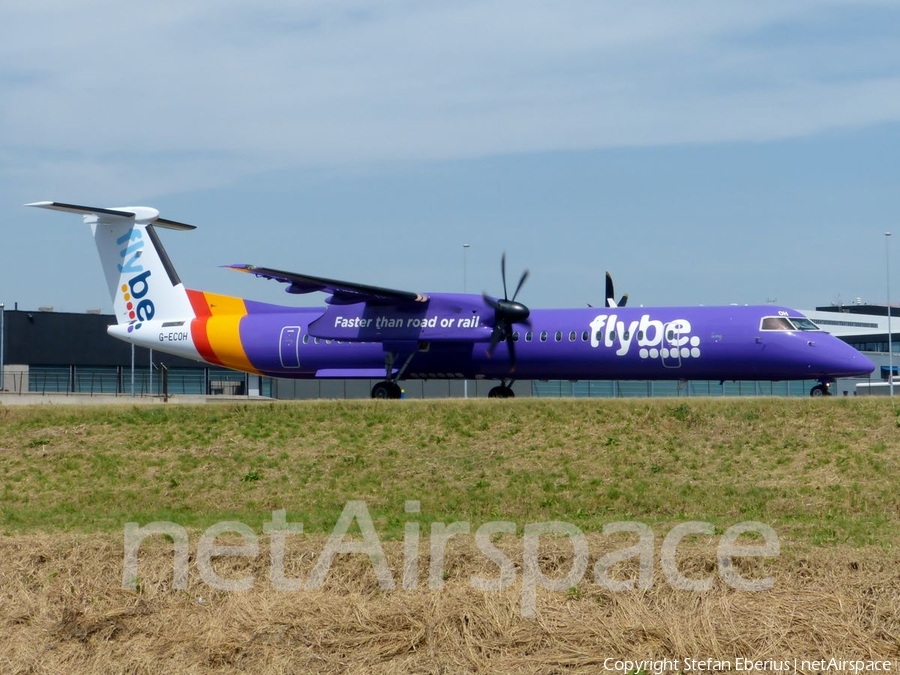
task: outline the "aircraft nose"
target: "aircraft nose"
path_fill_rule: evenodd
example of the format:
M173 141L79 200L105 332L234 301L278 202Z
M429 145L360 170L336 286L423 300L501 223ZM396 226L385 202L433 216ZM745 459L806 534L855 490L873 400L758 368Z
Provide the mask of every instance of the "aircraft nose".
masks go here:
M821 366L825 374L834 377L846 377L865 376L874 371L876 367L873 361L853 347L837 338L832 338L829 342L827 350Z

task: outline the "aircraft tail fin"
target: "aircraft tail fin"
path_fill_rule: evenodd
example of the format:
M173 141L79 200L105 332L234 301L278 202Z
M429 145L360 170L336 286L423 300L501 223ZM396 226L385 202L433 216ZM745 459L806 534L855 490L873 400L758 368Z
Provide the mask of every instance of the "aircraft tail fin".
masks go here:
M44 201L25 205L83 215L85 224L90 224L113 303L118 324L137 324L151 320L185 319L195 316L189 297L155 231L157 227L180 230L193 230L194 226L161 218L157 210L150 207L103 208Z

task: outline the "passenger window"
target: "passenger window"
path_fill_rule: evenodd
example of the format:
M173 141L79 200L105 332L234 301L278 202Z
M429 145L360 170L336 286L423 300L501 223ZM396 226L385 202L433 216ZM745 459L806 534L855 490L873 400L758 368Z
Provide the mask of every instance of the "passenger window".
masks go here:
M574 343L577 339L577 332L572 330L569 334L569 341Z
M583 331L582 334L582 341L587 342L589 339L589 335L588 331Z
M547 331L542 331L540 334L540 341L542 342L546 342L548 338L548 334Z
M518 343L520 335L518 331L515 331L513 334L513 341Z
M309 344L309 334L304 334L302 339L302 343L305 344Z
M525 341L527 342L531 342L533 338L533 332L531 331L527 331L525 335Z
M560 342L562 339L562 332L560 331L556 331L555 336L555 340L556 342Z

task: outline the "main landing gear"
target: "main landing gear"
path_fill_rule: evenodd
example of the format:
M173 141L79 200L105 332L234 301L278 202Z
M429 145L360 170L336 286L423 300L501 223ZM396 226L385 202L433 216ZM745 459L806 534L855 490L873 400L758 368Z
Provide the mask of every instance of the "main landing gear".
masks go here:
M388 381L380 381L371 389L371 397L374 399L401 399L401 389L399 385L394 382Z
M810 396L814 397L827 396L831 396L830 388L831 382L823 382L813 387L810 391Z
M405 372L416 352L414 351L409 354L406 360L395 374L393 366L399 354L395 352L389 352L385 354L385 362L386 380L381 381L374 385L371 391L371 398L376 399L400 399L402 395L402 391L397 382Z
M491 398L514 398L515 394L511 387L514 381L506 382L506 380L502 380L501 385L493 387L489 392L488 397Z

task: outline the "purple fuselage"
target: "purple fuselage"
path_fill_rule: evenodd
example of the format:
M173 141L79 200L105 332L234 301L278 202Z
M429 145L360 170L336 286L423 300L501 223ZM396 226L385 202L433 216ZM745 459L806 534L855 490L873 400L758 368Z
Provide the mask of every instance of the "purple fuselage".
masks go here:
M875 369L872 361L846 343L821 330L763 329L764 318L803 318L796 310L774 306L751 306L557 309L532 310L528 324L512 326L517 361L513 372L507 346L502 340L488 357L494 316L479 295L434 294L428 303L403 308L362 303L299 309L246 301L248 313L239 321L240 342L251 365L262 374L293 378L377 378L386 376L386 355L392 358L391 373L405 365L402 378L571 379L639 379L767 380L820 379L865 375Z

